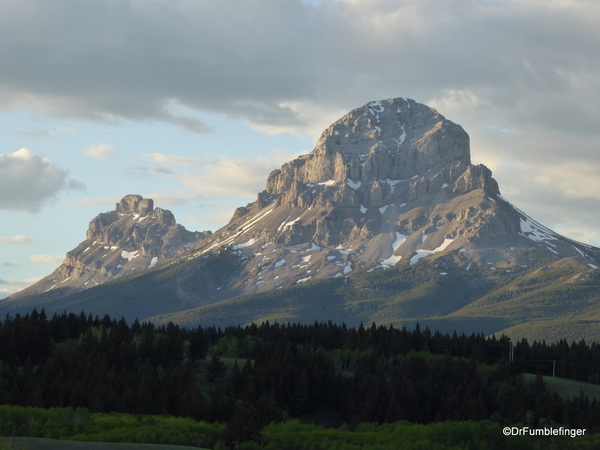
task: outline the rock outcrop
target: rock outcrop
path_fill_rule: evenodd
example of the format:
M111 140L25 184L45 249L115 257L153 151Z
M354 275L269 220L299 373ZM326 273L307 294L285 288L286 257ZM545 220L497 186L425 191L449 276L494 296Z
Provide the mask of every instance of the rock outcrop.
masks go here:
M61 296L101 284L123 275L153 267L163 261L168 260L189 249L211 234L210 232L190 232L177 222L171 211L154 207L154 202L139 195L126 195L116 205L115 210L100 214L90 222L84 241L66 255L64 262L49 276L30 287L16 294L15 297L60 291Z

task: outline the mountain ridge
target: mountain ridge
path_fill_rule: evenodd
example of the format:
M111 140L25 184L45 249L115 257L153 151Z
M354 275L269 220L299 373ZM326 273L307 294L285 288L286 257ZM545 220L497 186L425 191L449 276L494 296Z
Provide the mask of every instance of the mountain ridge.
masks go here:
M267 177L266 186L254 202L236 209L229 223L217 231L192 234L176 223L171 213L138 196L126 196L112 212L101 214L90 223L86 240L70 254L80 257L63 268L38 284L38 288L47 288L50 283L73 287L72 291L54 289L54 297L31 289L14 296L2 305L6 311L36 304L36 295L45 299L43 304L59 309L67 304L96 309L82 282L74 283L70 278L78 266L74 262L101 263L94 276L85 280L100 284L96 289L122 301L144 318L160 315L160 300L152 300L154 306L144 314L141 297L129 302L120 294L109 290L116 284L127 290L142 276L161 286L165 313L177 313L176 308L215 308L222 302L278 290L301 289L302 284L338 279L352 284L354 272L376 279L378 271L399 270L417 273L422 259L435 268L427 275L439 279L463 279L470 303L479 301L477 283L489 283L491 292L501 288L504 277L527 277L532 267L556 266L575 267L574 276L586 277L600 266L600 249L566 238L535 221L501 196L499 187L487 166L471 164L469 134L432 108L409 99L397 98L369 103L346 114L324 131L312 151L276 169ZM407 313L403 305L389 323L428 318L422 307L418 317ZM433 311L445 302L443 288L428 300ZM316 316L326 320L327 305L312 305ZM99 273L124 261L117 277ZM468 306L469 302L455 310L444 309L445 316ZM143 295L155 299L151 286ZM219 274L209 267L221 264ZM427 279L422 286L438 283ZM506 326L518 326L512 318ZM270 316L266 311L253 318ZM102 290L101 283L110 285Z

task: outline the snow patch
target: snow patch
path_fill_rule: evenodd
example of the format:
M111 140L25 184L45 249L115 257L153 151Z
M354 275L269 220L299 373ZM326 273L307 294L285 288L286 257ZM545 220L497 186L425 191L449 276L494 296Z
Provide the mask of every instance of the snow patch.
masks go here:
M390 205L386 205L380 208L379 209L380 213L383 214L384 214L384 213L387 209L389 206Z
M245 224L241 227L239 232L234 236L236 236L246 231L247 230L257 222L264 217L269 214L274 210L274 207L271 207L271 208L264 212L264 213L260 214L251 221Z
M401 128L402 129L402 133L399 139L395 139L395 140L397 144L397 149L399 150L402 143L405 141L406 137L405 125L402 125Z
M332 179L321 183L318 183L318 185L323 185L330 186L335 184L335 180Z
M444 239L443 243L440 246L433 250L434 253L440 252L446 249L454 240L455 239Z
M365 214L367 210L367 208L362 205L361 204L360 210L362 214Z
M239 249L248 247L252 245L256 242L256 240L252 238L244 243L232 246L232 248L236 250Z
M130 261L137 257L139 255L139 251L130 252L123 250L121 253L121 257Z
M444 239L443 243L435 249L431 250L417 249L416 254L411 257L410 262L411 265L415 263L419 260L425 257L442 251L446 249L455 239ZM427 237L424 234L423 237Z
M355 190L361 187L361 181L353 182L352 180L348 179L347 182L348 186Z
M284 259L280 259L282 260L277 261L274 267L276 268L280 267L285 264L286 264L286 260Z
M158 261L158 257L153 257L148 267L149 268L150 268L156 265Z
M306 250L307 251L312 251L321 249L321 247L317 245L312 242L311 243L311 247Z
M385 266L391 266L395 265L401 260L402 256L397 256L393 255L388 258L383 260L381 260L381 264Z
M421 259L434 253L432 251L422 250L417 250L416 254L411 257L410 262L411 265L414 264Z
M370 273L377 269L388 269L391 267L388 265L378 265L380 266L376 266L371 269L366 272L369 273Z
M378 113L384 111L384 107L381 102L382 101L373 101L368 104L368 107L372 108L373 110L374 111Z
M278 231L281 231L288 227L290 227L300 220L300 217L297 218L291 221L287 222L287 219L278 227Z
M550 230L537 222L526 216L526 218L521 218L520 226L521 230L520 234L535 242L543 242L549 244L548 240L556 240L556 234ZM557 254L556 252L549 248L548 249Z
M405 236L398 232L396 232L396 238L392 246L393 251L397 250L402 243L406 240L408 236Z
M300 284L304 283L308 281L312 278L310 275L309 277L303 278L296 281L296 284Z

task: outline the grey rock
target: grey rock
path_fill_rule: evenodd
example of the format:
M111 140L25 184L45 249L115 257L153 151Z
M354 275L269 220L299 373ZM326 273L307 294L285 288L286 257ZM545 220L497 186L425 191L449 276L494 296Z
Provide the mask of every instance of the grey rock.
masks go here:
M115 210L100 214L90 222L86 235L86 239L74 249L68 252L63 263L51 274L30 287L12 296L16 298L26 296L46 293L56 289L63 295L82 290L104 283L120 276L146 269L186 251L211 234L210 232L190 232L176 222L175 218L169 210L154 207L152 199L145 199L138 195L128 195L116 204Z

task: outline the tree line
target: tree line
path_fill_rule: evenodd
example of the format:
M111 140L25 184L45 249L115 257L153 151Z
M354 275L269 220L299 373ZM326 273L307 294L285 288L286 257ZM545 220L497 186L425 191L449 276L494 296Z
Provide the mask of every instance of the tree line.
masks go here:
M583 395L567 400L551 393L540 375L528 383L522 375L529 355L542 360L556 359L572 365L572 376L595 382L600 350L597 344L559 342L555 344L515 342L515 360L509 362L510 342L507 337L439 333L417 327L413 330L375 325L352 328L330 322L309 325L268 323L221 329L215 327L186 329L172 323L162 326L144 323L64 313L48 318L43 311L29 314L9 316L0 324L0 404L52 408L84 408L93 413L117 412L147 415L171 415L205 421L227 423L226 442L257 440L264 425L325 410L352 429L366 422L385 423L404 421L424 424L448 421L489 420L502 424L524 423L529 425L562 424L595 432L599 429L600 403Z

